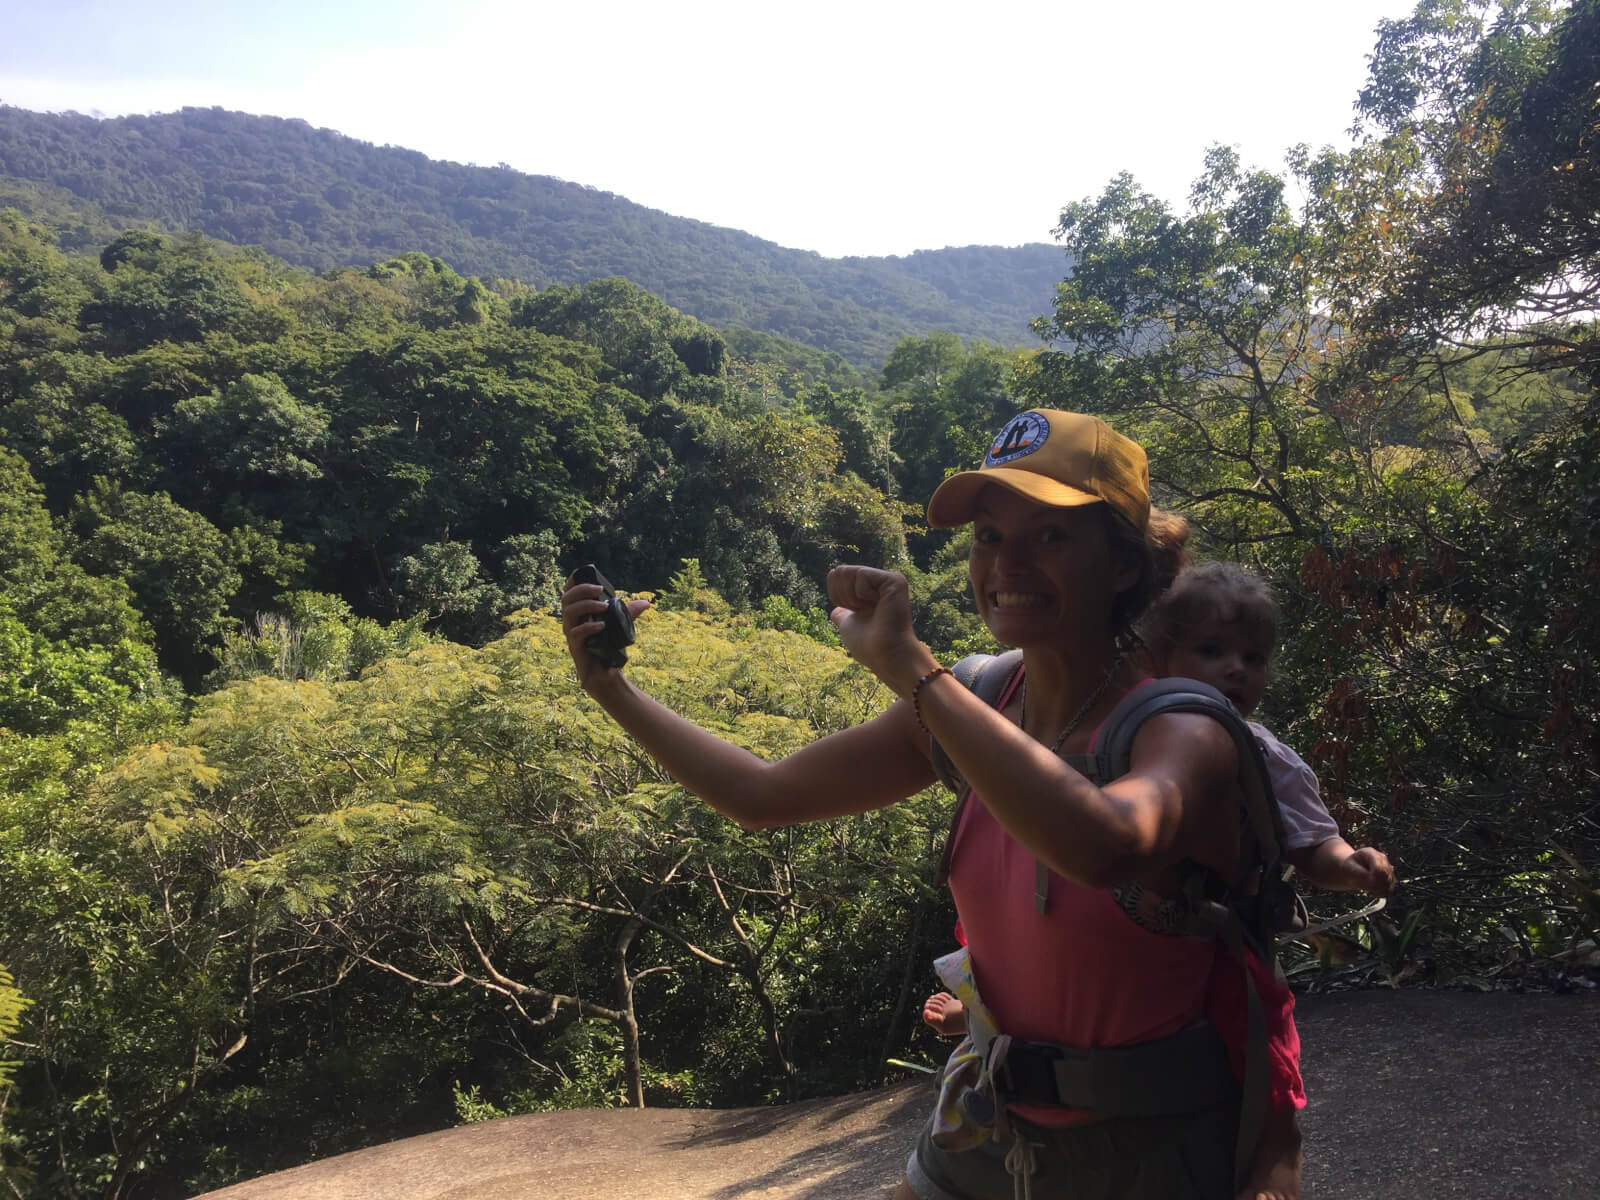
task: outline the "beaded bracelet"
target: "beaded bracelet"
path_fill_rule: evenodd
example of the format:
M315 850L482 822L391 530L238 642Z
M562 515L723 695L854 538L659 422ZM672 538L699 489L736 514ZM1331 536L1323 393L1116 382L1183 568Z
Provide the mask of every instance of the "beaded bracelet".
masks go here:
M953 674L949 668L944 666L939 666L920 677L916 682L910 692L910 698L917 723L931 737L931 732L923 720L920 711L920 692L927 683L941 675Z

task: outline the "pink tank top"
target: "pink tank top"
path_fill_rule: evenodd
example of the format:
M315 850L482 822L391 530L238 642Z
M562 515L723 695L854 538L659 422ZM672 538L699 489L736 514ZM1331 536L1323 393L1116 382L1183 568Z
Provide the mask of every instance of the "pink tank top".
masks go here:
M1177 1033L1201 1020L1217 945L1213 938L1156 935L1135 924L1106 890L1089 888L1051 873L1046 913L1038 913L1035 903L1035 856L1005 831L981 802L968 802L956 830L949 882L968 943L977 987L1001 1032L1025 1039L1085 1048L1137 1044ZM1016 1112L1038 1123L1059 1126L1094 1118L1088 1112L1017 1105ZM1023 675L1019 670L995 706L1003 710Z

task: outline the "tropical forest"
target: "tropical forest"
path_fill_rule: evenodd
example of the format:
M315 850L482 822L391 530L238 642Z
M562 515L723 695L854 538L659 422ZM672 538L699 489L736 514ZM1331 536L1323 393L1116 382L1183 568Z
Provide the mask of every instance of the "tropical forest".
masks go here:
M839 647L822 587L831 565L863 562L907 575L917 632L945 663L994 646L969 595L966 533L929 529L922 506L947 472L977 465L995 429L1030 406L1092 411L1145 445L1157 503L1188 518L1201 556L1244 563L1272 582L1283 630L1264 719L1309 761L1346 835L1390 855L1403 882L1383 913L1284 956L1295 988L1498 988L1534 977L1592 989L1600 975L1600 136L1600 2L1423 0L1412 16L1380 24L1349 147L1295 149L1275 168L1196 145L1189 199L1174 205L1122 174L1061 208L1054 244L830 260L509 168L450 165L290 121L208 109L109 119L0 107L0 1195L171 1200L358 1147L504 1115L586 1106L749 1106L868 1089L935 1053L915 1013L955 915L935 876L952 800L938 788L868 815L769 830L746 830L701 804L611 722L578 686L555 604L572 569L594 562L625 596L650 598L626 670L669 707L769 760L881 710L895 697ZM1313 919L1351 903L1306 889Z

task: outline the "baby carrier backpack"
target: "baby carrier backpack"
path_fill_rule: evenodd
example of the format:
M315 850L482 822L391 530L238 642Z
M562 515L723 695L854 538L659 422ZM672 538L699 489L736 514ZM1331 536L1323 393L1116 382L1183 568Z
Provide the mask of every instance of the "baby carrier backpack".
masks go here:
M1192 864L1159 932L1183 936L1211 936L1221 941L1244 973L1247 1002L1247 1040L1236 1165L1241 1187L1265 1119L1269 1081L1264 1007L1245 955L1252 952L1282 979L1276 953L1277 935L1304 927L1304 914L1284 860L1282 825L1261 747L1242 717L1216 688L1192 679L1162 678L1135 687L1102 723L1088 754L1066 756L1065 762L1097 784L1107 783L1129 772L1133 740L1145 720L1165 712L1199 712L1211 717L1231 734L1238 752L1242 853L1238 877L1227 881L1208 868ZM1005 1068L1017 1085L1008 1098L1094 1109L1109 1115L1137 1116L1198 1110L1220 1101L1231 1085L1214 1031L1205 1026L1142 1046L1084 1051L1063 1047L1041 1047L1042 1064L1011 1050ZM962 659L951 670L961 682L992 708L1021 664L1020 650L996 656L981 654ZM935 738L930 745L935 771L958 797L938 873L939 885L947 883L956 832L971 791ZM1036 862L1035 904L1042 913L1048 904L1050 871Z

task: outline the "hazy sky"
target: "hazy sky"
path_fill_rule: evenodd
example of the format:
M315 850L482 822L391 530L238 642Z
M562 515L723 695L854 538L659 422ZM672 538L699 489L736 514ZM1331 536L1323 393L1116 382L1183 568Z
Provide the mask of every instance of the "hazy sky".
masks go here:
M1252 165L1276 166L1293 143L1344 143L1378 19L1406 16L1415 4L1394 0L1312 4L1296 0L1124 0L1120 2L813 0L808 5L710 1L460 0L1 0L0 101L28 108L118 114L210 105L301 119L379 144L403 145L440 158L553 175L619 193L640 203L829 255L906 253L916 248L1046 241L1063 203L1097 193L1114 173L1128 169L1148 190L1180 202L1208 144L1234 143Z

